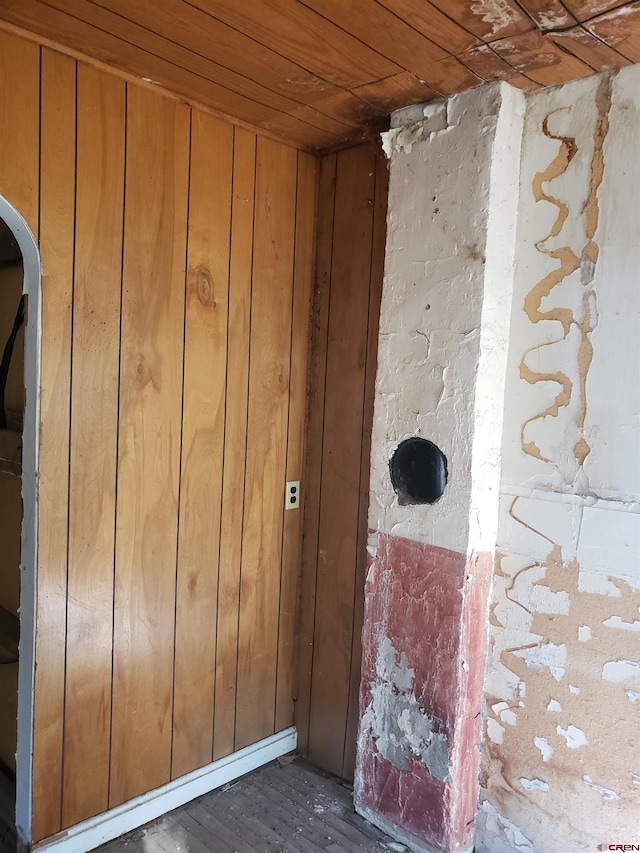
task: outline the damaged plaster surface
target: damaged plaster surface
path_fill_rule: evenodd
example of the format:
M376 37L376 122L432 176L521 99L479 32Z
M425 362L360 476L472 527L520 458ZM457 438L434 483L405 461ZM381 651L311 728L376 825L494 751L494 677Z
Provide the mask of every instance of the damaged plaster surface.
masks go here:
M407 657L404 652L399 656L389 639L385 638L379 647L376 668L377 679L370 687L370 700L362 719L362 728L370 734L379 753L399 770L408 771L411 758L416 758L425 765L433 777L445 782L450 778L447 738L445 734L433 731L437 721L424 712L413 693L414 670L408 667Z
M470 831L476 813L479 728L485 641L473 628L484 625L488 585L472 581L470 567L480 576L489 577L490 554L469 563L465 555L380 533L376 554L369 569L365 591L367 615L363 635L361 707L354 800L358 811L415 850L466 850L471 844Z
M494 84L442 101L396 112L384 143L391 159L385 274L381 311L372 449L370 528L467 554L494 549L503 396L514 258L493 248L511 237L518 205L511 188L517 179L524 95L505 84ZM447 457L450 476L444 495L426 514L423 507L399 507L389 476L387 463L401 440L416 435L433 441ZM484 482L494 491L488 502L485 493L471 496L473 477L475 490ZM459 203L464 198L474 198L474 204ZM486 418L478 429L477 417ZM475 399L482 392L482 407Z
M471 848L477 801L482 686L486 644L487 603L498 521L499 461L514 255L496 250L506 239L514 247L517 201L511 189L517 180L524 101L521 93L499 83L437 103L408 108L395 115L384 145L390 157L390 195L373 432L369 548L371 563L365 591L361 715L354 797L359 811L418 850L466 850ZM432 506L400 505L389 478L389 461L400 441L418 435L435 443L447 457L450 479L442 497ZM477 4L493 15L501 4ZM475 205L460 205L464 194L474 198Z
M485 691L486 709L476 850L480 853L562 853L593 850L604 840L640 843L640 759L637 736L640 701L640 334L640 239L637 210L640 193L640 65L608 76L595 77L526 97L507 86L490 85L441 102L410 107L395 114L385 141L391 177L373 434L361 706L355 797L357 809L417 851L471 850L476 806L480 707L489 625L490 639ZM399 506L389 478L388 461L398 444L412 435L432 440L447 456L450 480L441 499L431 506ZM472 12L489 26L509 27L500 3L476 3ZM488 583L493 572L494 588L487 618Z
M640 66L633 66L614 75L591 78L531 96L525 120L511 338L506 394L498 551L491 608L489 661L485 688L487 719L477 845L482 853L593 851L602 841L640 843L640 787L633 782L640 772L638 697L640 693L640 397L640 238L637 209L640 192Z

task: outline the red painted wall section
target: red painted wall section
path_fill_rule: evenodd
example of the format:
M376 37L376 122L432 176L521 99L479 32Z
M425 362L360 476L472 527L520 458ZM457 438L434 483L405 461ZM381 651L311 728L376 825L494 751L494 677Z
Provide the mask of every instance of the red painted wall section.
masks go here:
M451 840L462 845L474 829L478 798L483 686L485 674L488 637L488 605L494 561L494 553L483 552L468 558L465 569L465 584L460 619L460 644L458 676L458 698L452 755L452 778L455 782L455 795L451 799Z
M366 582L361 701L361 717L356 774L356 807L368 816L375 815L398 828L402 835L428 850L463 850L472 835L478 787L480 712L486 648L486 610L492 563L491 554L481 554L469 560L465 554L380 533Z

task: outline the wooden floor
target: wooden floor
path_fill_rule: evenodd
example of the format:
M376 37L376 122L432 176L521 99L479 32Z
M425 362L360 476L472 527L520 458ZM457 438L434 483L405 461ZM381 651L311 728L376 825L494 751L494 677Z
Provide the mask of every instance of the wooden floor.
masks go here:
M350 786L310 766L300 759L284 758L270 764L221 789L204 796L121 838L100 847L98 853L286 853L385 853L407 850L354 813ZM15 853L15 837L0 820L0 853Z
M353 810L351 789L343 783L316 770L299 759L292 763L281 759L185 806L144 827L100 848L101 853L247 853L339 853L381 853L406 850L358 816Z

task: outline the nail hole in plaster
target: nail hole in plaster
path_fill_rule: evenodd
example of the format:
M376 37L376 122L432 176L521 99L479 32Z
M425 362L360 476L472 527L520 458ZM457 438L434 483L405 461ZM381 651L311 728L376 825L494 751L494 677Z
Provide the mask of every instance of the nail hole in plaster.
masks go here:
M447 459L440 449L432 442L418 437L412 437L401 442L396 449L390 461L391 481L400 505L433 504L442 496L447 482Z

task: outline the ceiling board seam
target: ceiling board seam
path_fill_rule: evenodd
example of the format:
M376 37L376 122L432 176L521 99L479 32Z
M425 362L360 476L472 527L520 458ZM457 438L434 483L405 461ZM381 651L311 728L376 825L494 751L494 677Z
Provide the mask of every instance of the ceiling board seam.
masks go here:
M343 27L316 10L304 0L299 0L299 3L314 12L328 22L337 27L359 41L367 47L382 56L394 65L398 64L395 60L383 53L377 48L366 42L352 32L343 28ZM446 49L418 30L394 12L376 0L372 1L386 12L394 17L404 25L410 29L420 37L436 48L447 53ZM398 70L394 73L399 73L412 70L402 66L398 66ZM375 79L361 85L367 85L379 81ZM448 57L444 56L439 59L445 59ZM435 62L440 60L432 60ZM377 79L385 79L384 77Z
M319 146L291 142L283 139L283 137L263 126L240 118L204 102L195 97L188 97L179 93L163 84L151 83L131 72L56 41L51 38L0 18L0 31L5 31L88 65L132 84L152 91L175 102L184 103L195 109L236 126L278 142L292 148L317 155ZM340 143L337 136L336 144Z
M339 30L350 38L358 42L370 51L396 67L395 73L398 73L405 69L381 54L375 49L332 21L331 21L303 3L296 0L296 5L301 6L309 11L325 22L329 22L335 29ZM232 24L193 3L188 0L183 0L186 4L204 12L214 19L239 32L245 35L247 34ZM281 56L282 58L289 59L277 49L261 41L254 39L259 44L263 47ZM350 91L349 87L340 85L327 78L321 78L328 83L346 91ZM320 77L320 75L306 66L302 66L307 73ZM363 85L383 79L388 75L384 75L373 80L367 80ZM295 64L300 64L295 60L290 60L295 62ZM351 0L346 1L351 3Z
M565 54L583 63L593 70L592 71L596 72L599 70L587 60L577 56L568 46L561 42L557 42L550 38L549 38L558 49ZM549 36L553 35L550 32Z
M490 49L491 53L504 63L515 72L515 74L525 78L530 81L534 85L539 85L524 72L515 67L507 58L502 56L496 52L492 46L492 43L487 42L476 47L480 47L486 46ZM467 67L465 61L460 57L464 54L460 54L455 57ZM485 79L484 82L496 82ZM480 76L476 70L472 72ZM475 48L471 48L472 51ZM503 82L509 82L507 80Z
M466 32L471 38L475 39L477 43L481 44L483 40L471 31L461 22L455 19L444 10L440 8L428 0L427 1L429 6L439 12L454 24ZM477 44L471 46L478 46Z
M561 26L545 31L540 28L532 14L522 4L522 0L513 0L514 4L531 20L535 28L544 34L548 32L562 32L573 28L580 23L574 13L572 13L563 0L556 0L565 12L574 22L567 25Z
M249 38L262 48L270 51L277 55L281 58L291 62L299 67L307 73L312 75L337 88L336 84L331 81L312 71L308 68L299 64L297 61L291 59L273 47L267 45L235 26L214 15L208 10L204 9L188 0L183 0L184 4L201 12L210 18L240 34Z
M177 63L174 61L151 50L144 48L139 45L109 31L98 25L67 11L63 11L56 6L46 0L39 0L42 4L64 15L104 34L115 40L131 47L135 50L153 57L158 60L180 70L189 75L219 87L259 106L273 109L276 114L280 110L234 89L227 85ZM110 10L105 10L133 25L153 34L157 38L175 45L175 43L170 40L149 30ZM178 45L184 50L202 58L241 77L245 76L228 68L219 63L202 56L186 47ZM244 77L255 85L268 91L272 91L250 78ZM285 100L289 100L294 107L300 104L284 96L280 95ZM156 86L155 81L151 81Z
M129 23L149 32L154 36L162 39L205 60L245 79L282 97L290 97L281 93L276 89L265 85L246 74L228 65L170 38L162 33L137 22L94 0L86 0L91 4L121 18ZM254 43L257 48L273 54L303 72L334 88L340 88L330 81L311 71L288 57L265 45L249 34L232 26L210 14L205 10L185 0L183 0L184 4L195 10L226 29L231 30L245 39ZM295 102L304 105L309 102L290 99Z
M621 0L618 3L605 11L589 17L581 21L578 19L580 24L587 24L597 19L610 15L620 9L633 5L629 0Z
M615 53L623 59L628 61L628 58L623 55L617 48L601 39L598 34L588 29L587 26L590 21L595 20L595 17L602 17L600 16L596 16L588 20L577 25L586 35L590 36L598 41L598 43L602 45ZM599 73L598 68L595 73Z

